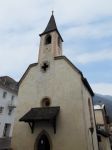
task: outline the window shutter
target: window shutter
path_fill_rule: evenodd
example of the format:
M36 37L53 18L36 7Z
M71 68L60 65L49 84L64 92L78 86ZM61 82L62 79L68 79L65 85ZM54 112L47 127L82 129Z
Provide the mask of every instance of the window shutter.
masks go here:
M105 121L106 119L107 124L110 124L110 121L109 116L105 116Z

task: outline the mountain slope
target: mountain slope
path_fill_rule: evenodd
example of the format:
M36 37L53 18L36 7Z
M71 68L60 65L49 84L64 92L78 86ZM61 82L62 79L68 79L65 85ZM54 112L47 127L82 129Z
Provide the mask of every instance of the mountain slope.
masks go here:
M95 95L99 96L112 101L112 96L108 95L103 95L95 93Z

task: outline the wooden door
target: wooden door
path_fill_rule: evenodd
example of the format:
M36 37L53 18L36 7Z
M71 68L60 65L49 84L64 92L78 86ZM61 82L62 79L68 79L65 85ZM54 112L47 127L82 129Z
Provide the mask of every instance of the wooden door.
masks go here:
M44 134L43 134L40 139L38 145L38 150L50 150L50 146L47 136Z

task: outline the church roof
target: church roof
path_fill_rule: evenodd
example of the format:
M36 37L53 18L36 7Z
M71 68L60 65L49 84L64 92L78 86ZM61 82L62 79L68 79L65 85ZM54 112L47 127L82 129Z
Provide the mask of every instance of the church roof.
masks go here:
M103 109L105 105L103 103L102 106L98 105L94 105L94 110L96 110Z
M31 108L31 110L26 113L23 117L19 119L19 121L23 121L27 122L31 121L35 121L39 120L37 121L41 120L39 121L44 120L52 120L57 114L60 109L60 106L55 106L57 107L45 107Z
M15 83L17 83L15 80L8 76L1 76L0 79L6 79L10 84Z
M31 63L21 78L17 85L19 86L20 84L27 74L31 67L37 66L38 63L33 63L32 65Z
M4 87L5 88L14 92L17 94L18 94L18 90L12 86L11 85L7 85L0 81L0 86Z
M51 32L53 31L57 31L57 32L60 37L63 43L63 40L57 28L55 20L54 15L52 14L47 26L43 33L40 34L40 36Z

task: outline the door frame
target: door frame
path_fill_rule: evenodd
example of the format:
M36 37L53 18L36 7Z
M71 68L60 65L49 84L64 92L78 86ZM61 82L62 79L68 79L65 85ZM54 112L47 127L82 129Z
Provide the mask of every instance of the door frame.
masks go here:
M50 150L53 150L53 147L52 142L50 136L47 131L43 130L38 134L38 135L35 141L34 148L34 150L37 150L38 146L38 143L42 135L45 134L48 139L50 147Z

